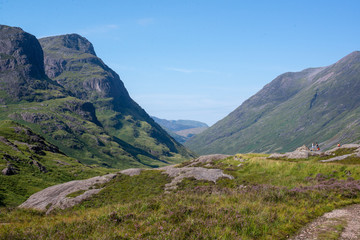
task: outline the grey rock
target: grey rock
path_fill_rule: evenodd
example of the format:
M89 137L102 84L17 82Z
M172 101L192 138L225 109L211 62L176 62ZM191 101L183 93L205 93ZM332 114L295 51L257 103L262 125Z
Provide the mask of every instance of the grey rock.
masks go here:
M48 213L56 209L65 209L73 206L88 198L94 194L98 193L102 189L93 189L94 185L102 184L108 182L116 176L116 174L107 174L109 175L99 176L84 180L77 180L49 187L32 195L23 203L18 207L23 208L29 208L47 212ZM86 191L80 195L73 198L66 197L70 194L81 190Z
M144 169L136 168L131 168L129 169L128 169L120 171L120 173L125 175L132 176L139 175L143 170L144 172Z
M177 188L177 186L175 186L185 178L189 178L193 177L197 180L202 180L213 181L215 184L218 179L223 177L231 179L234 179L234 177L230 175L226 174L225 175L221 169L210 169L199 167L189 167L177 168L173 165L171 166L167 166L159 169L164 170L164 174L166 174L173 178L171 182L165 185L165 192L168 192Z
M231 156L232 155L217 154L214 154L210 155L204 155L199 157L199 158L192 160L188 167L193 166L200 163L201 164L208 163L212 163L214 161L224 159Z
M310 156L316 156L324 154L323 152L317 151L310 151L310 149L304 145L292 152L288 152L283 154L278 153L274 153L269 156L269 158L281 158L300 159L305 159L309 157Z
M325 154L330 155L334 152L338 150L339 149L357 148L359 148L355 151L359 151L358 150L360 151L360 144L345 144L343 145L339 146L341 147L336 147L325 152Z
M12 164L8 164L8 166L4 169L2 170L2 174L7 176L14 175L18 173L18 169L13 166Z
M352 156L354 154L348 154L344 155L332 158L326 160L322 160L319 162L330 162L343 160L347 158L348 157Z
M37 167L40 171L44 173L48 172L48 171L45 166L44 166L37 161L36 160L32 160L30 163L30 165L33 165Z

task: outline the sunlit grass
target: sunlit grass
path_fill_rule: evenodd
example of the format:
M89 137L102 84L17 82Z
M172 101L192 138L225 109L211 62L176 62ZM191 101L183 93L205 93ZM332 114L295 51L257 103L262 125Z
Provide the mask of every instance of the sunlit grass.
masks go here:
M221 179L216 183L191 179L185 179L174 193L163 194L163 186L170 181L167 176L156 170L146 171L137 176L120 176L107 184L107 188L94 197L72 209L60 211L47 215L33 211L24 210L0 211L0 238L5 239L108 239L284 239L294 234L305 224L324 213L349 204L360 203L359 192L354 190L359 186L359 170L353 165L325 164L311 161L293 162L265 159L266 155L248 154L250 155L240 155L215 162L213 167L221 167L234 176L235 180ZM346 180L349 172L351 172L351 180ZM343 189L342 184L348 184ZM328 236L326 232L321 236Z

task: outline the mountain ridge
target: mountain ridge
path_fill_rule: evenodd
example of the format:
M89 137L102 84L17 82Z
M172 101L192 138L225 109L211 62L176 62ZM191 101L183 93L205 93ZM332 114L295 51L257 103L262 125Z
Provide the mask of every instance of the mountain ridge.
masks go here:
M134 101L130 97L123 83L117 74L98 58L92 45L87 39L76 34L48 37L38 41L33 35L26 33L22 29L1 25L0 44L2 46L0 58L0 82L5 83L0 88L0 98L4 105L0 110L0 120L11 119L28 127L44 137L51 143L57 146L66 154L78 159L84 163L101 165L107 167L123 168L132 167L156 167L190 158L192 154L179 144L151 119L145 111ZM9 88L17 90L13 95Z
M185 145L191 149L201 154L219 153L230 154L253 151L262 152L293 150L303 144L311 144L311 142L321 142L323 147L327 148L335 145L338 141L351 142L359 139L357 131L350 133L359 127L353 115L360 111L356 92L360 89L359 83L360 71L360 53L355 51L331 65L326 67L306 69L300 72L282 74L266 85L258 92L243 103L226 117L207 130L188 141ZM351 126L353 124L352 130L347 131L347 126Z

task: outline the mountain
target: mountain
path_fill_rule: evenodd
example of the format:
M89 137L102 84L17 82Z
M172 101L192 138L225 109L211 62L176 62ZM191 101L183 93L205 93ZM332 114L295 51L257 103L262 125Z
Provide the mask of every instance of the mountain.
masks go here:
M207 124L202 122L191 120L170 120L162 119L152 116L152 117L156 123L157 123L164 129L175 139L179 142L181 143L185 143L189 138L202 132L208 128Z
M339 142L343 143L358 142L360 138L360 122L358 117L360 112L360 57L360 52L355 51L334 64L327 67L305 69L300 72L291 72L280 75L227 116L207 130L191 139L185 145L200 154L211 153L222 153L231 154L239 152L283 152L292 150L304 144L311 145L312 142L319 142L322 148L329 148Z
M1 25L0 32L1 59L0 64L0 98L2 105L0 112L0 120L11 119L28 127L54 145L67 155L87 164L95 164L107 167L121 168L136 167L157 167L189 158L193 155L167 134L159 125L155 123L141 107L131 99L119 76L102 62L96 55L92 44L84 38L76 34L65 35L45 38L39 41L33 36L20 29Z

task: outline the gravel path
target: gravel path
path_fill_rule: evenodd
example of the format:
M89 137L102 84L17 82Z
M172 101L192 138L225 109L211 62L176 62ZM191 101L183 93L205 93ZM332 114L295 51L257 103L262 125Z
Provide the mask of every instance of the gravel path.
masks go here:
M305 240L330 239L351 240L355 240L360 239L360 204L356 204L341 209L337 209L325 214L306 226L295 236L289 239L294 240Z

